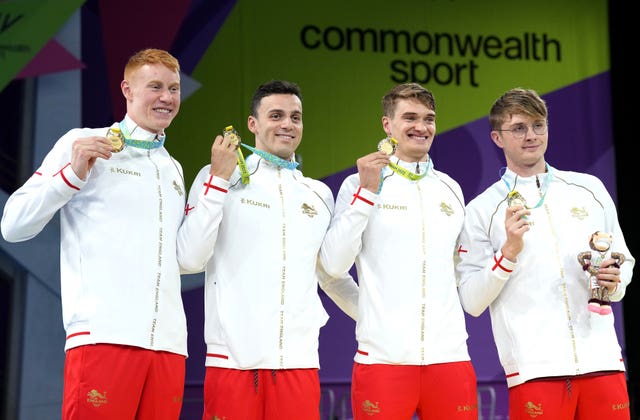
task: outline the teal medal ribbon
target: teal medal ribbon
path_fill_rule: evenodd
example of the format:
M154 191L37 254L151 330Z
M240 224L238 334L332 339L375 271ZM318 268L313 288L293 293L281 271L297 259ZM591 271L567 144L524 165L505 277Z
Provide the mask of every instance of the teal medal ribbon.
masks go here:
M524 197L515 190L515 182L513 188L510 185L508 181L504 178L504 174L501 174L501 178L506 185L507 186L508 194L507 193L508 204L511 205L511 202L515 199L521 201L523 206L527 209L531 210L539 207L543 204L551 182L552 173L551 169L548 164L545 163L545 169L547 174L545 178L544 185L544 192L541 191L541 196L539 200L535 206L531 207L526 204ZM538 183L538 189L540 186ZM501 171L505 169L503 168Z
M284 168L292 170L296 169L299 164L298 162L286 160L274 155L245 144L244 143L240 143L241 146L244 147L262 158L275 165Z
M156 135L156 139L150 141L146 140L137 140L131 138L131 134L128 129L124 119L119 124L120 129L124 136L124 140L126 145L147 150L159 148L163 146L165 141L166 135Z

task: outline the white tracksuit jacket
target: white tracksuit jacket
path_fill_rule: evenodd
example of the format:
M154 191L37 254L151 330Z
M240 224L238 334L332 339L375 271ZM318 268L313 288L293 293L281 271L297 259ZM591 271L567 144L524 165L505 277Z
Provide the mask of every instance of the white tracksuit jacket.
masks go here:
M205 338L207 349L206 366L243 369L319 368L318 342L320 328L329 320L318 293L318 284L347 313L355 316L357 301L357 285L350 276L332 280L317 271L318 252L330 221L334 203L332 192L324 183L303 176L300 171L280 168L252 153L245 161L251 175L249 184L242 184L237 167L229 181L209 175L210 164L200 170L190 190L186 216L179 237L179 261L188 269L195 272L205 270Z
M509 388L538 377L576 375L605 370L624 371L625 367L614 327L614 315L603 316L587 311L587 305L590 295L588 278L577 258L579 252L588 251L591 234L598 230L612 233L613 239L611 250L625 254L626 260L621 266L621 282L611 300L620 301L631 279L634 260L627 247L617 219L616 207L601 181L592 175L563 171L549 167L549 172L523 179L508 169L504 176L468 204L465 225L460 242L460 262L457 267L460 277L460 292L464 310L477 317L489 306L494 338ZM531 228L524 236L525 247L514 263L503 258L500 250L505 241L505 221L506 197L511 188L523 194L529 207L534 207L530 216Z
M427 171L427 176L417 181L409 180L385 168L385 179L379 195L360 188L359 174L352 174L344 180L337 197L335 214L321 251L321 259L329 274L336 276L350 269L355 262L360 293L356 332L358 347L354 361L365 364L388 364L421 365L470 360L466 342L468 336L463 312L457 291L454 264L455 248L464 217L464 198L458 183L444 173L434 170L431 160L421 164L421 172ZM414 172L416 164L399 161L399 165ZM364 199L354 199L355 193Z
M4 238L11 242L25 241L36 236L59 210L61 227L60 268L63 321L67 336L65 350L85 344L102 343L120 344L187 355L187 326L182 302L180 271L176 257L176 235L183 218L186 195L181 166L168 153L164 147L148 150L128 146L108 160L97 159L85 182L78 178L70 166L72 143L81 137L106 135L109 127L72 129L57 141L36 172L25 184L10 196L5 206L1 225ZM133 137L141 141L155 136L138 128ZM126 122L130 132L135 124L127 116Z

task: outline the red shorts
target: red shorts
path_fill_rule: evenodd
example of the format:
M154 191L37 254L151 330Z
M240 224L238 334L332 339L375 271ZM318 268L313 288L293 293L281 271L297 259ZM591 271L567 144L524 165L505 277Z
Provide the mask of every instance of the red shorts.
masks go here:
M274 370L263 369L253 370L242 370L212 367L206 367L204 390L204 411L203 420L218 419L237 419L270 420L296 419L315 420L320 420L320 383L317 369L296 369Z
M478 420L477 382L474 369L470 361L421 366L376 364L370 365L355 363L353 367L351 401L354 420L384 420L411 419L416 412L421 419L445 419L449 420L466 419Z
M62 420L119 420L126 419L147 420L178 420L181 411L185 377L185 356L167 352L155 351L135 347L109 344L97 344L77 347L67 351L64 369L64 389L62 415Z
M580 420L630 420L630 405L624 372L618 372L599 375L587 375L563 378L538 379L515 386L509 389L509 419L514 420L530 420L537 417L550 420L561 420L565 419Z

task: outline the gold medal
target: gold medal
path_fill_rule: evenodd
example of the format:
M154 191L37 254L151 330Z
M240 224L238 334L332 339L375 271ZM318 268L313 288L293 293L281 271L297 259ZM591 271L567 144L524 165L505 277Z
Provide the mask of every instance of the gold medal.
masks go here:
M381 151L390 156L394 154L396 149L397 141L395 138L391 137L386 137L388 138L383 139L379 142L377 147L379 151Z
M223 133L223 137L228 137L230 141L230 143L235 145L238 146L240 145L240 138L237 131L232 127L234 126L228 126L224 129Z
M510 191L507 198L507 202L509 207L516 205L520 205L526 208L526 202L523 196L518 192L514 190Z
M110 141L113 148L113 152L116 153L120 152L125 146L124 136L120 129L116 127L111 127L106 134L106 138Z
M243 185L244 184L249 184L250 180L250 176L242 151L240 147L241 143L241 139L237 131L231 125L226 127L223 131L222 137L229 138L230 144L236 145L237 160L237 164L239 168Z

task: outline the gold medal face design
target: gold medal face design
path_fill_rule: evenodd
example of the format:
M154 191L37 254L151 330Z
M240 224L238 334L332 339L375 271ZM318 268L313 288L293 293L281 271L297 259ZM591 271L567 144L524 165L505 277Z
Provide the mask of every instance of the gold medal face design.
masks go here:
M106 137L111 143L114 153L118 153L123 149L125 145L124 136L119 128L113 127L108 130Z
M223 136L229 138L231 144L233 144L237 146L239 146L240 142L240 138L237 132L233 127L234 126L228 126L224 129L223 134Z
M379 142L377 147L379 151L381 151L390 156L390 155L394 154L396 148L397 142L397 140L392 137L388 137L384 139L383 139Z

